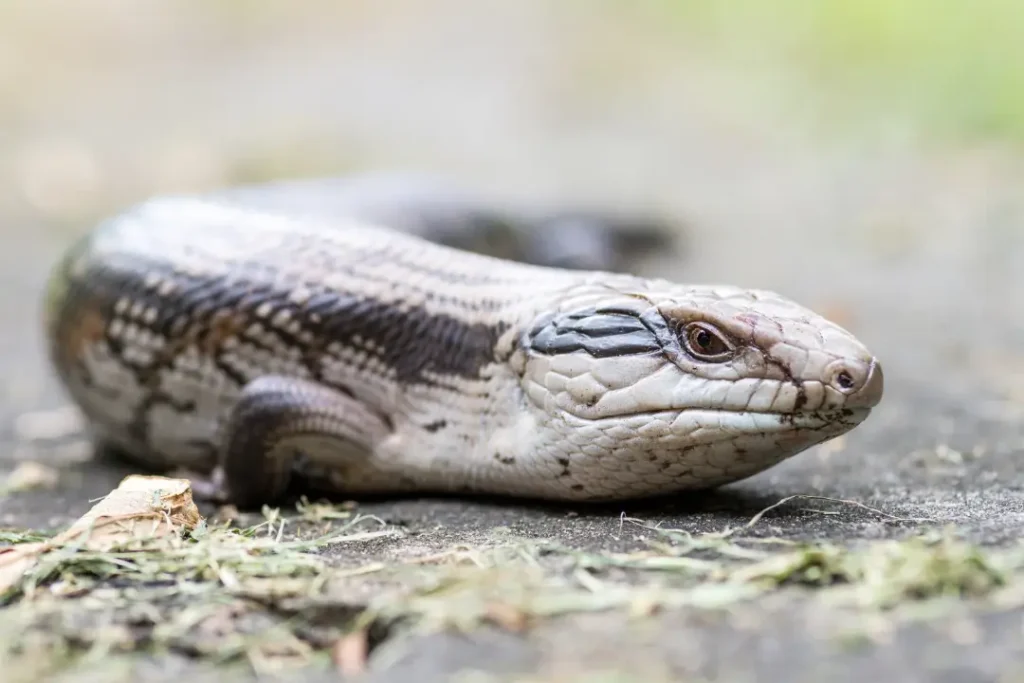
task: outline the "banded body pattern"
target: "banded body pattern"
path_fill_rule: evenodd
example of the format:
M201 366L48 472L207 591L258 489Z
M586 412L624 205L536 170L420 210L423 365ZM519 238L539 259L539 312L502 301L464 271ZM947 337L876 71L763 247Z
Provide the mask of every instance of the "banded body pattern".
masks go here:
M683 285L619 274L538 267L462 252L373 224L260 210L218 198L169 198L150 201L106 223L70 250L51 280L46 317L54 367L100 437L150 467L226 472L228 496L254 503L278 494L292 471L304 472L312 485L344 492L472 491L567 499L612 499L703 488L742 478L859 424L882 396L881 366L850 333L778 295L729 287Z
M497 262L377 229L295 222L226 205L175 200L154 202L101 227L70 252L54 281L50 315L52 351L58 371L103 438L160 468L176 465L207 472L214 466L220 444L218 432L246 383L266 374L303 378L328 385L376 409L406 442L422 443L416 431L445 435L445 444L435 456L417 449L416 460L426 472L445 472L428 464L435 458L452 458L451 450L473 444L513 410L505 383L491 376L509 374L503 362L515 343L512 322L543 307L545 298L583 279L580 275ZM401 472L387 470L386 488L414 475L417 467L396 463ZM452 460L470 467L474 460L461 456Z

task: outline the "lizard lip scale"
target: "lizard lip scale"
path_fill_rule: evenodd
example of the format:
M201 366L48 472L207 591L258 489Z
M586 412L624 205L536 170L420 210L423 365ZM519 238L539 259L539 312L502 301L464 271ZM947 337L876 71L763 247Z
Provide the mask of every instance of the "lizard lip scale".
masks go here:
M536 266L460 251L343 212L328 217L221 196L155 198L105 222L71 249L50 278L46 306L50 358L68 393L88 419L97 437L151 470L185 468L216 482L209 495L246 507L274 501L299 472L309 487L345 495L415 492L503 494L557 500L618 500L709 488L742 479L859 425L883 397L884 381L880 362L846 329L775 293L727 286L683 284L622 274Z

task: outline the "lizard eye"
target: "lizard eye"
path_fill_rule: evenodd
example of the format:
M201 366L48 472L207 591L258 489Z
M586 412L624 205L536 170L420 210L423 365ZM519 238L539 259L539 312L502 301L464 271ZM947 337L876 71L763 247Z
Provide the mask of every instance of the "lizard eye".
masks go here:
M732 355L733 347L715 328L703 323L690 323L684 330L683 337L687 351L696 358L703 361L720 362L728 359Z

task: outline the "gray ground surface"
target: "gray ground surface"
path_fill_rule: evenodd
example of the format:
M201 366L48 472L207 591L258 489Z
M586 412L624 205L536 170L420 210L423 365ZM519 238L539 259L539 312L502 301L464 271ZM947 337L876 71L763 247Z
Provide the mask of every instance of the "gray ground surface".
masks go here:
M413 553L478 542L497 527L593 549L635 548L638 532L622 525L621 515L697 532L734 526L787 495L810 494L852 500L908 522L831 501L793 501L766 516L760 533L815 540L851 541L902 536L922 526L953 525L975 542L1002 545L1018 542L1024 515L1024 356L1019 352L1024 308L1024 198L1021 160L996 152L925 152L889 138L848 140L842 144L809 141L779 120L747 117L715 87L709 72L644 25L618 24L580 10L550 11L544 3L476 3L445 0L430 10L350 10L273 17L230 31L181 9L127 20L119 29L96 21L67 43L71 23L42 31L46 18L24 13L11 23L12 53L31 58L60 48L48 77L28 86L1 112L0 155L0 311L4 324L0 342L0 469L10 471L23 459L59 463L63 472L57 490L0 497L0 525L57 528L86 510L128 471L121 465L84 459L80 448L18 438L19 416L64 405L42 355L37 309L45 272L73 234L87 228L94 217L156 191L204 188L251 177L344 171L359 167L431 170L515 196L602 200L623 206L655 206L686 221L691 255L644 264L644 270L681 279L717 280L776 289L840 318L875 349L885 365L888 395L878 413L841 443L816 449L753 479L705 497L595 509L571 509L498 501L430 500L370 501L362 509L417 532ZM607 664L719 680L1013 680L1024 675L1024 610L938 620L853 646L832 636L843 618L793 596L777 596L726 614L679 610L640 620L596 614L554 620L523 636L487 631L410 642L370 680L442 680L459 668L569 672ZM643 74L655 60L663 69L650 78L598 77L617 49ZM630 50L629 35L651 50ZM181 677L163 666L154 678Z

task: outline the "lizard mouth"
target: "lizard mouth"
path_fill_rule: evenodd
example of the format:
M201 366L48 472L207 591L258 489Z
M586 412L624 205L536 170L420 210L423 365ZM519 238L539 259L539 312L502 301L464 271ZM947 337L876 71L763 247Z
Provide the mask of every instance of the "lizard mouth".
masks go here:
M821 409L823 410L790 412L741 408L715 407L683 407L627 412L594 416L579 415L568 411L574 418L589 422L596 422L620 419L649 418L656 418L668 415L681 416L689 415L700 416L711 416L715 415L728 416L732 419L748 419L752 421L774 418L780 423L798 427L805 425L841 423L860 424L870 413L872 408L866 407Z
M803 440L812 434L820 434L823 440L848 432L862 423L872 411L868 408L839 409L793 413L712 408L682 408L629 413L596 417L585 417L568 414L568 420L580 426L588 425L610 430L617 427L633 432L636 436L659 440L684 438L696 444L728 441L746 436L760 436Z

